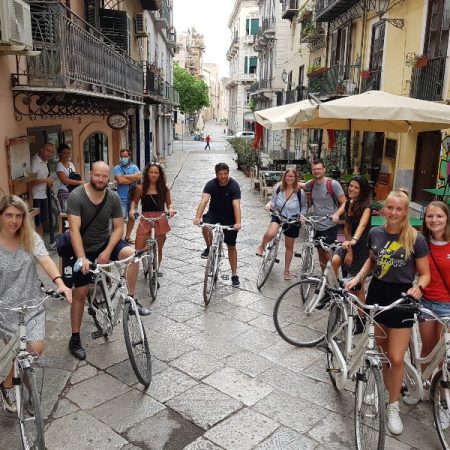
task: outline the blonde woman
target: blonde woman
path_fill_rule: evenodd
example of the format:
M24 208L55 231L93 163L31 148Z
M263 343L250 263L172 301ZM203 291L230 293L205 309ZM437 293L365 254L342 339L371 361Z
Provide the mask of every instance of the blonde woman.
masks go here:
M34 304L41 302L43 294L35 263L40 265L44 271L70 303L72 298L72 292L65 285L56 266L50 257L40 236L33 230L28 211L28 207L18 196L6 195L0 201L0 269L0 301L2 306L16 307L19 303ZM27 343L31 351L41 354L44 348L45 324L45 312L43 304L40 308L32 309L26 316ZM7 341L17 332L17 314L6 310L1 310L0 319L0 339ZM0 385L0 392L5 408L12 412L16 411L15 399L13 385L13 372L12 369Z
M378 304L382 306L387 306L399 298L404 291L418 300L422 297L422 291L428 284L430 280L430 273L428 261L428 247L424 236L418 233L409 223L409 197L402 191L392 191L388 196L385 202L384 208L386 219L386 225L370 229L368 239L369 257L360 271L354 279L347 284L348 289L353 287L359 282L364 284L364 280L369 273L373 272L373 277L369 286L366 301L368 305ZM389 394L387 410L388 428L392 434L402 434L403 426L399 413L399 406L398 402L404 373L404 356L409 344L411 332L413 313L405 309L394 308L377 316L376 341L388 357L390 364L383 364L383 376L386 388ZM417 274L418 278L414 285L414 281Z

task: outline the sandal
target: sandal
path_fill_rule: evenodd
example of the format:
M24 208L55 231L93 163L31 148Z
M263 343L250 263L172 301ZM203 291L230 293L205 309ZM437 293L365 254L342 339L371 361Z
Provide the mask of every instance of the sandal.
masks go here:
M131 238L125 238L125 242L126 242L131 245L134 245L135 243L135 241Z
M284 280L288 281L292 280L292 276L289 271L284 271L283 276Z

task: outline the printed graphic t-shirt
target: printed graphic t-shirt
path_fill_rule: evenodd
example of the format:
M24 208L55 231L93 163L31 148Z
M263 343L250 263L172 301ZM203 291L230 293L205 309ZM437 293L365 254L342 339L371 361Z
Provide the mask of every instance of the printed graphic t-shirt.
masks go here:
M418 232L413 248L413 252L409 258L405 260L405 250L398 241L400 234L390 234L386 232L383 226L372 228L369 233L368 242L368 246L375 258L375 263L373 271L373 276L383 281L393 283L413 283L416 271L413 260L426 256L428 253L428 247L425 239L423 235Z

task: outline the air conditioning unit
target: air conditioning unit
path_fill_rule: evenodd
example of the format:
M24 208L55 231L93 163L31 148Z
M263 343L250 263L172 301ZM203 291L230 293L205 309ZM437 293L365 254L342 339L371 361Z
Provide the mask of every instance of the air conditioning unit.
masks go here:
M251 34L245 37L245 42L248 44L254 44L255 40L255 36Z
M5 46L9 47L14 46L21 50L31 50L33 46L32 39L31 19L30 6L22 0L0 0L0 49Z
M135 22L135 26L136 36L147 36L147 23L145 19L145 17L143 13L137 13L136 15Z

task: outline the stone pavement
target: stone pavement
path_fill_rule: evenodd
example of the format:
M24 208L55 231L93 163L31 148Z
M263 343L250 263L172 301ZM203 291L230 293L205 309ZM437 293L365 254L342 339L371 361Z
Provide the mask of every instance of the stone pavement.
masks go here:
M174 155L167 158L167 173L177 214L165 245L162 266L161 288L155 303L151 305L152 315L144 319L153 358L153 381L146 392L137 381L128 360L122 332L119 326L108 341L90 339L93 328L89 315L85 316L82 333L88 356L86 362L78 362L68 352L67 343L70 332L68 307L61 303L48 303L47 347L40 363L39 376L46 422L46 442L49 450L176 449L200 450L207 449L355 449L353 430L353 396L348 390L338 394L331 385L325 372L325 354L319 350L294 348L282 340L275 331L272 319L273 306L278 293L290 283L282 280L282 264L276 265L265 287L258 293L255 284L259 262L253 254L269 220L257 193L251 191L249 179L235 169L232 152L227 149L218 127L208 124L213 137L212 151L204 151L202 142L184 142L184 153L177 142ZM198 256L204 247L200 230L191 224L205 183L214 176L214 165L221 161L227 162L242 188L243 228L238 237L240 288L233 288L228 281L222 281L209 306L205 309L202 297L202 285L205 262ZM387 449L440 449L436 433L431 423L432 413L428 401L414 407L402 406L405 431L399 439L387 438ZM0 416L0 448L6 450L20 448L13 417L2 412ZM149 304L144 278L140 277L137 295ZM298 272L298 263L294 261L293 271Z

